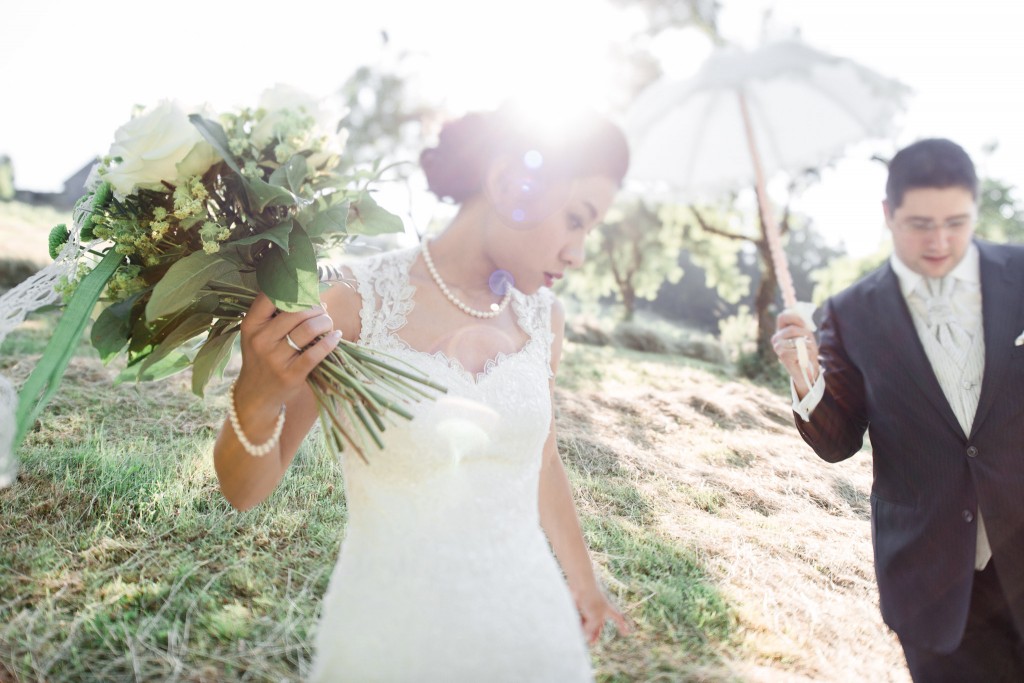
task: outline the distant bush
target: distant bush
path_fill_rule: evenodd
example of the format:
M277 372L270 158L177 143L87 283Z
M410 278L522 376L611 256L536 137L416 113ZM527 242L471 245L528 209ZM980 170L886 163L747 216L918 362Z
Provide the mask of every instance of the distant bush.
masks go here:
M675 349L676 354L720 365L725 365L727 361L726 355L720 342L712 339L705 339L693 338L676 342Z
M643 352L666 354L670 352L674 345L664 334L636 323L620 323L613 332L612 336L615 343L621 347Z
M610 332L595 318L584 316L578 316L567 320L565 333L567 339L573 342L595 346L608 346L613 342Z
M720 365L727 364L727 357L719 341L707 335L689 330L679 325L655 318L621 322L613 326L591 316L580 315L566 321L566 338L572 342L596 346L613 346L642 352L666 355L678 355Z
M23 259L18 259L10 260L0 259L0 293L12 288L39 270L40 266L38 263Z

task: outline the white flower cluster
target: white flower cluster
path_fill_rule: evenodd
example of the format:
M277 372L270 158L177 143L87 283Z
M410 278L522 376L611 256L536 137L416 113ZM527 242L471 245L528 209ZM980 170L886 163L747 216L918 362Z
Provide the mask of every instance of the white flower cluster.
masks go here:
M165 100L139 113L119 128L107 155L93 171L87 184L92 188L101 181L109 182L118 198L124 198L140 189L167 190L167 185L177 187L191 177L201 175L221 159L213 147L203 139L198 130L189 120L187 110L178 102ZM273 145L280 162L299 149L311 149L315 152L307 161L314 168L341 154L346 138L345 131L337 132L333 128L344 113L288 85L278 85L263 92L258 105L261 117L251 133L251 144L260 149ZM295 117L310 117L315 125L302 125ZM207 117L206 106L195 111ZM296 138L296 130L305 132L301 138Z

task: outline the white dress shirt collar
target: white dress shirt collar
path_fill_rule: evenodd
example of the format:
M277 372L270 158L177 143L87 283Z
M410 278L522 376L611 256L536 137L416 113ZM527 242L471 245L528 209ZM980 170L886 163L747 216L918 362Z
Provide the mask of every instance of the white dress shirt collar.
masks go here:
M972 241L961 260L947 276L975 284L980 284L980 255L976 244ZM903 297L908 297L915 289L924 276L912 270L893 253L890 258L890 264L898 279Z

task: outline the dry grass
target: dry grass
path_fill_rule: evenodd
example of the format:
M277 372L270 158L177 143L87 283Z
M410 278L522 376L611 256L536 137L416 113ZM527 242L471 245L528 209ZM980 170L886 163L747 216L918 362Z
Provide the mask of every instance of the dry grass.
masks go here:
M645 525L691 550L708 579L734 612L734 639L721 649L719 662L694 664L687 652L667 652L662 658L684 677L640 678L646 680L838 681L909 681L898 643L883 624L878 611L871 553L868 494L871 480L871 458L865 453L837 466L819 461L795 432L785 397L756 385L724 381L714 370L639 354L624 354L609 366L609 350L576 345L567 351L574 385L559 392L560 434L568 461L577 473L618 470L646 503ZM601 457L586 463L572 458L574 441L594 444ZM605 516L608 510L584 494L579 497L584 516ZM658 643L636 642L641 649ZM637 633L641 642L651 634Z

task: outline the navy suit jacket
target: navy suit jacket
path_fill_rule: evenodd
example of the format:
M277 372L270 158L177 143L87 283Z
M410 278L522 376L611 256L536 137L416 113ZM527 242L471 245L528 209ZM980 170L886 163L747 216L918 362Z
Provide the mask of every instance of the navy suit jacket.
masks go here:
M821 365L825 368L826 393L808 422L795 418L804 439L824 461L838 462L860 450L866 429L871 442L874 475L871 496L872 537L881 610L885 622L906 642L941 652L954 650L963 637L974 574L978 508L982 510L996 570L1019 628L1024 632L1024 346L1014 346L1015 339L1024 329L1024 245L998 245L976 240L979 249L985 347L985 366L978 408L970 433L965 435L944 395L917 334L894 271L886 264L825 303L819 343Z

